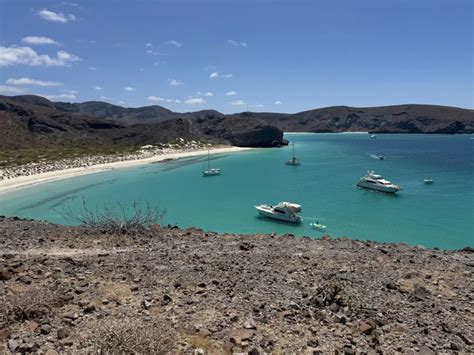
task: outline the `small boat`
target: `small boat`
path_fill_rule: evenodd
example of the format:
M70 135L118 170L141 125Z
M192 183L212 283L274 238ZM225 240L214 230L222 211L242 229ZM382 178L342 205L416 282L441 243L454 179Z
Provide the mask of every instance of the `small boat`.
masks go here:
M373 133L370 137L371 139L375 139L376 137L375 133L374 135Z
M207 168L202 173L204 177L211 176L215 176L220 175L221 171L220 168L211 168L210 165L210 152L208 149L208 156L207 163L208 161Z
M424 180L424 184L433 184L434 182L434 180L430 178L428 179L424 179L423 182Z
M302 211L301 205L293 203L287 202L280 202L275 206L263 204L255 207L260 215L266 217L292 223L299 223L302 221L302 217L298 214Z
M317 222L315 223L310 223L310 226L316 229L323 230L324 230L328 227L327 226L320 224Z
M376 157L380 160L385 160L385 157L381 155L380 155Z
M374 173L374 171L368 171L367 175L360 179L360 180L357 184L358 187L389 193L396 193L402 189L400 186L393 184L389 181L384 179L383 176Z
M297 166L301 165L301 163L297 157L295 155L295 145L293 142L293 155L292 159L289 160L284 163L287 165Z

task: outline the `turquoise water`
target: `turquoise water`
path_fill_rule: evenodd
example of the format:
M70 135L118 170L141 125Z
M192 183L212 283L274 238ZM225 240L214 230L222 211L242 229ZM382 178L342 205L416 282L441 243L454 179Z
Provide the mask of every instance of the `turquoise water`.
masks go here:
M236 233L273 232L282 233L289 232L301 236L320 237L323 233L310 228L309 223L317 220L329 228L325 231L331 235L391 242L398 242L451 249L474 245L474 158L473 154L474 140L470 136L426 135L380 135L371 140L367 134L286 134L287 138L296 143L296 152L302 162L301 166L285 166L283 162L291 157L291 147L276 149L261 149L230 154L212 155L212 165L220 167L223 172L221 176L202 178L201 173L206 157L195 157L168 163L154 164L127 169L121 169L43 184L0 196L0 214L35 218L64 223L58 209L66 203L76 209L84 200L93 207L108 202L148 201L167 210L165 222L183 227L196 226L207 230ZM302 204L304 221L301 225L295 226L258 218L253 206L262 203L274 204L280 201L290 201ZM404 190L394 196L357 188L355 184L371 168L393 182L402 186ZM423 185L423 179L429 177L435 180L434 185ZM377 160L371 155L385 155L385 161Z

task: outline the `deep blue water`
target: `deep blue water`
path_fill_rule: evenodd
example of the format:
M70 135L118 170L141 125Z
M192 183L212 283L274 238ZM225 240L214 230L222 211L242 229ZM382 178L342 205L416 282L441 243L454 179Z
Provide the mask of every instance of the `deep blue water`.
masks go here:
M1 195L0 214L15 215L66 223L58 211L65 203L76 209L84 200L91 206L117 202L147 201L167 210L165 222L185 227L195 226L208 230L237 233L272 232L282 233L290 232L300 236L320 237L323 233L312 229L308 224L316 220L328 226L327 233L331 235L391 242L403 242L415 245L420 244L428 247L455 248L474 245L474 140L472 136L426 135L380 135L371 140L367 134L287 134L287 138L296 143L296 152L302 163L301 167L285 166L283 162L291 157L291 148L253 150L239 153L212 155L212 164L222 169L222 176L202 178L201 172L206 157L196 157L168 163L153 164L127 169L121 169L48 183ZM290 201L302 204L304 222L296 227L259 218L253 206L262 203L274 204L280 201ZM404 190L394 196L357 188L355 184L370 168L393 182L402 186ZM423 185L423 179L429 177L436 181L433 185ZM385 155L385 161L377 160L371 155Z

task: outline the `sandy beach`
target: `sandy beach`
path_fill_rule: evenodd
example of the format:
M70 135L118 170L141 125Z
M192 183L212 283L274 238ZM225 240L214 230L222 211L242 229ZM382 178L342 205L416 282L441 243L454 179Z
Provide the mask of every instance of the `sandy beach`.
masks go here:
M32 175L20 176L0 181L0 194L43 183L89 174L101 172L114 169L125 168L146 164L158 162L170 159L176 159L207 154L208 149L201 149L193 151L179 152L159 154L147 158L107 163L83 167L77 167L66 169L51 171ZM229 147L211 149L212 154L221 153L228 153L244 151L253 148Z

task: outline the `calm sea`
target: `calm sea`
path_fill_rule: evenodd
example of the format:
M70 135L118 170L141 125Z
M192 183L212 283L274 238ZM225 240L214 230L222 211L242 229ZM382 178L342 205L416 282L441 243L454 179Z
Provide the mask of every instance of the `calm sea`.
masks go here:
M398 242L451 249L474 245L474 138L466 135L378 135L376 139L370 139L368 134L287 134L286 138L296 143L296 154L301 160L302 166L285 166L284 162L292 156L291 147L276 149L261 149L231 154L211 155L211 165L222 169L222 176L202 178L201 172L207 156L105 172L39 185L0 196L0 214L27 217L61 223L67 223L58 211L66 204L73 209L79 208L83 200L91 207L118 202L129 204L136 200L167 209L165 222L183 227L194 226L213 231L236 233L284 233L289 232L299 236L321 237L324 233L313 229L308 224L316 221L327 226L326 234L389 242ZM303 221L302 225L295 226L259 218L253 206L262 203L274 204L280 201L289 201L303 204ZM395 196L356 188L355 184L368 170L374 170L389 180L402 186L403 190ZM434 179L434 184L426 185L422 182L426 178ZM376 155L383 155L385 160L377 160Z

